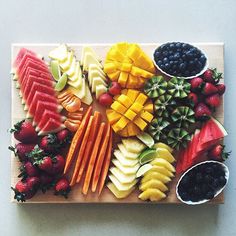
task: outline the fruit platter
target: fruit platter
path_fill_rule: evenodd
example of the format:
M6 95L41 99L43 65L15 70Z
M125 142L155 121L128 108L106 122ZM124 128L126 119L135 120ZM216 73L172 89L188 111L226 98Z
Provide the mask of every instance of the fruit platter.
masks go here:
M224 118L223 96L226 89L224 82L224 72L223 43L192 44L183 42L173 42L146 44L121 42L112 44L12 44L12 126L9 130L13 141L9 147L11 154L11 202L23 203L159 203L195 205L205 203L219 204L224 202L223 191L229 179L229 171L224 162L230 154L223 142L227 132L223 126Z

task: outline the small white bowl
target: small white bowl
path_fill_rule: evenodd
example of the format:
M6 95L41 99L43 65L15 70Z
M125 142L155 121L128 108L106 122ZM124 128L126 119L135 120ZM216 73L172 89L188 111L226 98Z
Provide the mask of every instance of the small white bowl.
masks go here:
M206 62L204 68L198 73L192 76L187 77L181 76L182 77L176 76L169 74L161 69L156 63L154 57L154 52L153 55L153 62L156 68L162 73L167 76L172 78L173 77L187 79L191 79L197 77L201 75L207 70L209 66L208 62L208 58L205 52L202 50L198 48L201 52L206 58ZM187 44L190 44L192 46L197 48L197 47L189 43Z
M214 198L220 194L224 189L228 182L229 178L229 171L228 167L224 164L220 162L216 161L203 161L205 162L201 162L195 165L190 168L183 174L182 175L178 181L177 185L176 186L176 195L179 200L184 203L190 205L197 205L205 203L211 200L212 199L207 199L196 202L188 201L183 201L178 192L178 188L180 183L184 176L194 168L197 166L202 165L206 163L215 163L220 164L225 172L225 176L226 182L224 186L215 193Z

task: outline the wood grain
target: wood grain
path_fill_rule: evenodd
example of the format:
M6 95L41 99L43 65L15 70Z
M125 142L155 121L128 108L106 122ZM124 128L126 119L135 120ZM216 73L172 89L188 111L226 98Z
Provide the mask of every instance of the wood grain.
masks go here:
M110 191L109 189L105 188L100 196L96 193L89 192L87 196L84 196L81 192L81 186L75 185L72 192L70 194L68 199L64 199L63 197L54 196L52 191L49 191L45 194L39 193L25 203L124 203L155 204L183 204L176 198L175 187L179 177L177 175L169 185L170 191L167 198L163 201L155 203L140 201L138 198L139 191L137 190L132 193L127 199L117 200ZM224 72L224 43L193 43L206 53L209 61L209 67L216 67L219 71ZM57 46L57 44L12 44L12 62L22 46L34 51L45 58L46 62L48 60L47 56L49 51ZM17 90L15 86L15 81L12 81L12 105L11 109L12 125L25 117L25 113ZM11 160L11 186L14 186L18 179L17 177L19 173L19 163L12 153ZM91 45L100 58L104 60L105 56L111 45L112 44L88 44ZM151 44L140 44L143 50L151 57L155 48L160 44L156 43ZM222 104L214 115L219 121L224 122L224 105L222 100ZM81 50L84 44L69 44L69 46L73 48L78 59L80 59L81 54ZM208 203L210 204L220 204L224 203L224 195L222 193L213 200ZM104 109L96 103L94 103L93 108L102 112L103 114L103 119L106 120ZM114 148L119 139L119 138L115 136L113 146ZM13 191L11 194L11 201L15 203ZM12 137L12 145L16 142Z

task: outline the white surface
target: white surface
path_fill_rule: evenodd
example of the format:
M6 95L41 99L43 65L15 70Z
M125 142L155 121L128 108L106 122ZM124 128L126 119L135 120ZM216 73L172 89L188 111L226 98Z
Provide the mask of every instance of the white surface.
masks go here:
M235 195L236 191L235 172L236 164L233 152L230 160L226 162L230 170L230 181L226 189L225 204L218 207L205 205L194 207L181 206L137 205L17 205L9 204L10 194L10 155L7 147L10 142L10 136L6 131L10 124L10 81L9 77L10 65L10 46L11 42L38 43L71 42L81 43L86 42L115 42L123 40L139 42L163 42L173 40L196 42L212 42L221 41L225 42L225 79L227 87L225 114L225 125L229 133L226 142L228 149L233 149L233 142L236 138L236 128L234 124L236 117L233 104L236 98L235 92L236 58L235 60L236 46L235 42L236 34L235 28L236 16L236 2L232 0L165 1L129 0L79 0L75 1L43 0L38 1L26 0L5 1L0 0L0 55L1 81L0 92L1 96L0 105L0 138L1 142L0 147L0 235L35 235L105 235L192 235L236 235L236 227L235 223L236 213Z

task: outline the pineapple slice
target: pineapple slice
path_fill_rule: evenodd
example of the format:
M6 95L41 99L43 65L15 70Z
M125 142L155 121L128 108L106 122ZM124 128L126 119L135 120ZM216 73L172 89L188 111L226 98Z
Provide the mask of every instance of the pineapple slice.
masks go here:
M162 174L158 172L148 172L146 173L145 174L143 178L142 177L141 183L144 183L152 179L156 179L164 183L167 183L171 181L171 179L169 177Z
M151 170L147 171L150 172L158 172L168 177L173 178L174 176L174 174L170 171L164 167L162 166L154 166L156 165L152 166Z
M166 185L162 182L160 180L154 179L152 179L140 185L139 188L142 191L144 191L150 188L154 188L158 189L163 192L169 191L168 190L168 189Z
M159 201L167 197L166 196L166 195L158 189L154 188L150 188L146 190L139 195L139 198L144 201L150 199L152 201Z
M144 150L146 146L140 141L138 139L132 138L128 138L126 139L122 139L122 142L128 152L136 153L140 153Z
M152 165L161 166L165 167L165 168L171 172L175 172L175 169L173 165L172 165L166 160L162 158L155 158L151 163Z

